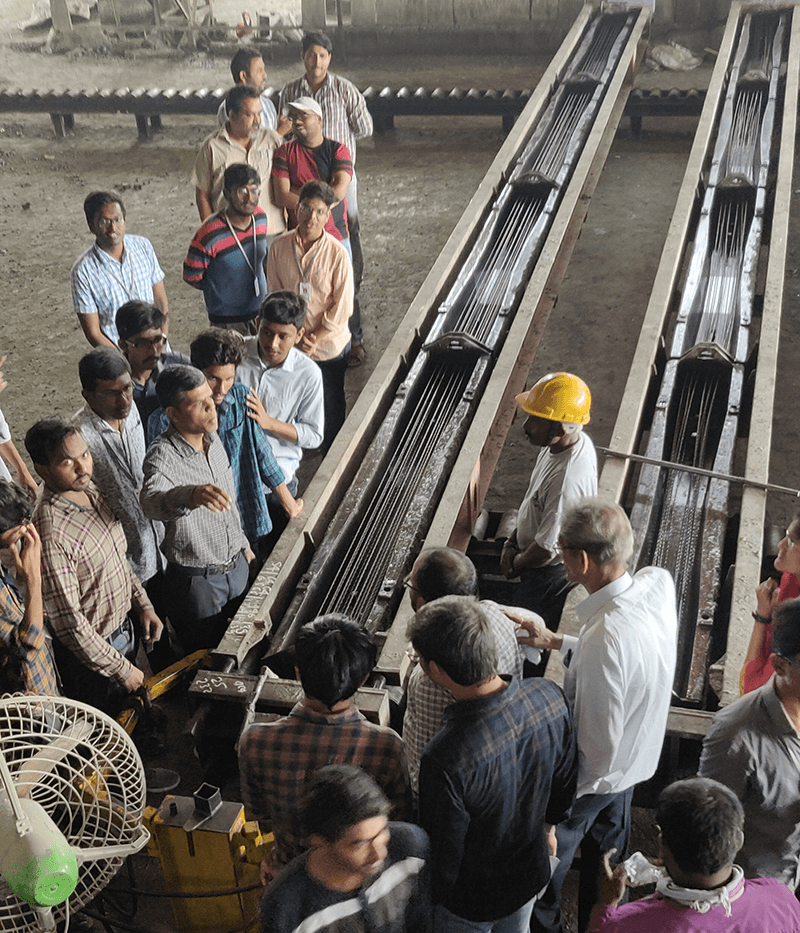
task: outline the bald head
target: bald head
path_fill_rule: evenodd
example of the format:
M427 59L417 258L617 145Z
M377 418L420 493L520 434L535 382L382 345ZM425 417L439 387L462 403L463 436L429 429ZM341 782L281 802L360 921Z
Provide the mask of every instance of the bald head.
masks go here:
M443 547L425 550L420 555L414 565L411 576L412 600L415 610L426 603L444 596L458 595L463 596L478 596L478 577L474 564L465 554L455 549Z

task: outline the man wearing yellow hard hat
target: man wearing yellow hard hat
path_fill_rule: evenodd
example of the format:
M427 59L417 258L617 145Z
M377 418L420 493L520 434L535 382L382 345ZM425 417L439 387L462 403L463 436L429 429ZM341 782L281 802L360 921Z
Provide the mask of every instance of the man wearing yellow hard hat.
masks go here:
M542 376L528 392L516 396L517 405L527 416L523 428L530 442L541 449L534 466L528 488L519 510L516 527L503 546L500 569L510 578L520 576L521 584L516 602L542 616L549 629L557 631L566 597L570 589L557 541L563 512L577 501L597 494L597 455L593 444L582 428L590 421L591 396L588 386L577 376L563 371Z

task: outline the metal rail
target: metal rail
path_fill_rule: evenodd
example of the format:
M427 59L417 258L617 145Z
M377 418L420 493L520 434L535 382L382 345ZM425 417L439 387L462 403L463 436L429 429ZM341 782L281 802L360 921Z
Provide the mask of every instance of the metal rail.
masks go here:
M638 563L656 563L669 568L676 578L681 626L675 693L680 700L701 706L710 680L723 703L738 695L739 672L751 624L742 604L743 586L735 587L731 615L720 607L722 585L732 561L749 577L747 604L758 579L763 527L754 546L752 515L742 526L737 546L732 546L728 515L737 508L731 501L730 478L746 410L745 369L757 365L755 406L771 425L771 384L758 391L761 365L774 374L777 329L788 223L788 193L793 167L793 151L783 140L794 137L797 105L796 67L798 23L794 4L758 8L733 5L672 222L610 446L625 456L642 446L645 461L672 461L700 470L696 472L649 462L630 478L626 461L607 460L599 483L602 492L631 502ZM764 447L759 444L761 464L757 475L749 453L742 502L761 501L761 519L766 486ZM765 250L770 249L765 287L760 289L759 265ZM753 430L764 437L764 429L750 418L751 446ZM708 666L725 654L721 672ZM656 397L655 408L647 411L647 399ZM761 322L756 313L763 295ZM683 269L686 281L677 286Z
M228 89L131 89L127 88L85 89L63 91L23 88L0 88L0 113L50 113L56 136L61 137L75 129L75 114L130 114L135 117L139 136L145 138L163 129L161 117L167 115L215 115ZM377 132L383 133L393 129L395 116L457 115L462 116L499 116L508 132L532 96L530 90L467 89L381 88L367 87L363 92ZM637 135L641 132L642 118L646 116L697 116L701 111L706 91L695 89L647 90L639 88L631 92L625 110ZM269 95L275 105L278 101L278 91L271 89Z

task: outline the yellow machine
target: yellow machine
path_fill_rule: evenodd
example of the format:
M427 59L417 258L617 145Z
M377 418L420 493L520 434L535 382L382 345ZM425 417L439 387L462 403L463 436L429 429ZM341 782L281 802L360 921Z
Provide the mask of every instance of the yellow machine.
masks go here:
M262 837L257 823L245 821L242 804L222 801L218 788L204 783L192 797L167 795L159 808L149 807L145 814L145 822L151 833L148 853L160 859L167 890L201 896L172 898L177 930L195 933L229 933L233 931L256 933L259 927L259 909L262 890L259 880L259 864L269 855L273 836Z

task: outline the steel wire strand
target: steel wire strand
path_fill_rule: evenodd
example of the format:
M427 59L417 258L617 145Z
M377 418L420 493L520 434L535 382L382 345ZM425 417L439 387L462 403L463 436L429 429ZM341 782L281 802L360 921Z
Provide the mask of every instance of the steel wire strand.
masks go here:
M737 315L738 299L744 262L744 253L746 238L746 220L748 213L746 206L740 202L733 207L726 201L720 212L709 267L709 275L698 327L697 343L716 342L727 350L731 349Z
M368 543L364 538L364 532L369 533L371 520L375 514L382 515L386 499L391 493L391 485L396 482L398 473L403 467L403 462L409 451L414 451L416 447L416 439L430 418L437 397L436 372L433 371L404 427L400 439L389 460L386 471L379 481L375 494L357 523L356 528L335 576L327 602L334 603L342 599L342 592L351 582L350 577L360 570L360 555L366 551Z
M477 331L487 305L491 302L497 278L501 273L500 264L505 261L521 221L525 206L523 198L519 198L512 205L507 217L484 262L475 273L463 308L452 329L473 335L473 327Z
M759 152L759 143L763 109L764 92L760 91L742 91L737 98L725 163L724 175L741 174L754 181L756 162Z
M362 539L365 543L361 550L361 560L354 563L350 590L343 596L349 612L362 622L366 620L384 581L386 568L394 551L401 524L400 517L406 513L417 488L419 480L436 444L429 443L416 449L416 456L406 463L407 471L388 490L388 495L379 511L373 511L365 527L366 534L362 534ZM433 439L438 427L444 427L446 412L442 412L430 433ZM410 475L412 482L407 481Z
M363 586L364 562L375 564L374 554L393 548L394 538L389 539L385 532L390 521L398 511L398 492L400 508L406 504L415 491L416 483L402 495L402 486L409 475L419 480L422 462L429 459L433 444L458 403L461 394L457 393L459 379L458 372L447 372L441 364L439 373L433 373L416 408L411 414L375 496L362 517L341 562L333 585L326 600L326 605L337 605L342 602L352 602L355 580ZM384 548L378 547L377 538L384 535ZM449 405L440 405L441 396L452 401Z
M576 129L591 99L592 95L586 92L578 93L572 92L567 96L555 122L551 133L537 155L533 164L533 170L538 171L546 177L553 178L558 170L563 164L568 150Z
M469 334L479 341L486 340L503 307L502 301L511 272L519 260L525 241L534 227L543 203L542 199L520 199L521 202L509 216L502 234L498 239L484 268L479 271L474 280L474 286L463 312L453 329Z
M384 579L386 567L394 550L401 523L399 518L405 514L417 488L419 480L435 446L435 438L452 413L445 408L438 411L435 419L428 423L428 429L421 442L415 445L409 456L398 462L393 481L384 486L382 499L378 508L371 510L362 528L360 552L353 561L349 580L343 580L344 601L357 618L366 618ZM449 384L444 391L452 391L455 387Z
M589 74L598 79L602 76L610 53L616 40L623 28L623 23L611 23L606 21L600 24L593 40L584 58L576 70Z

